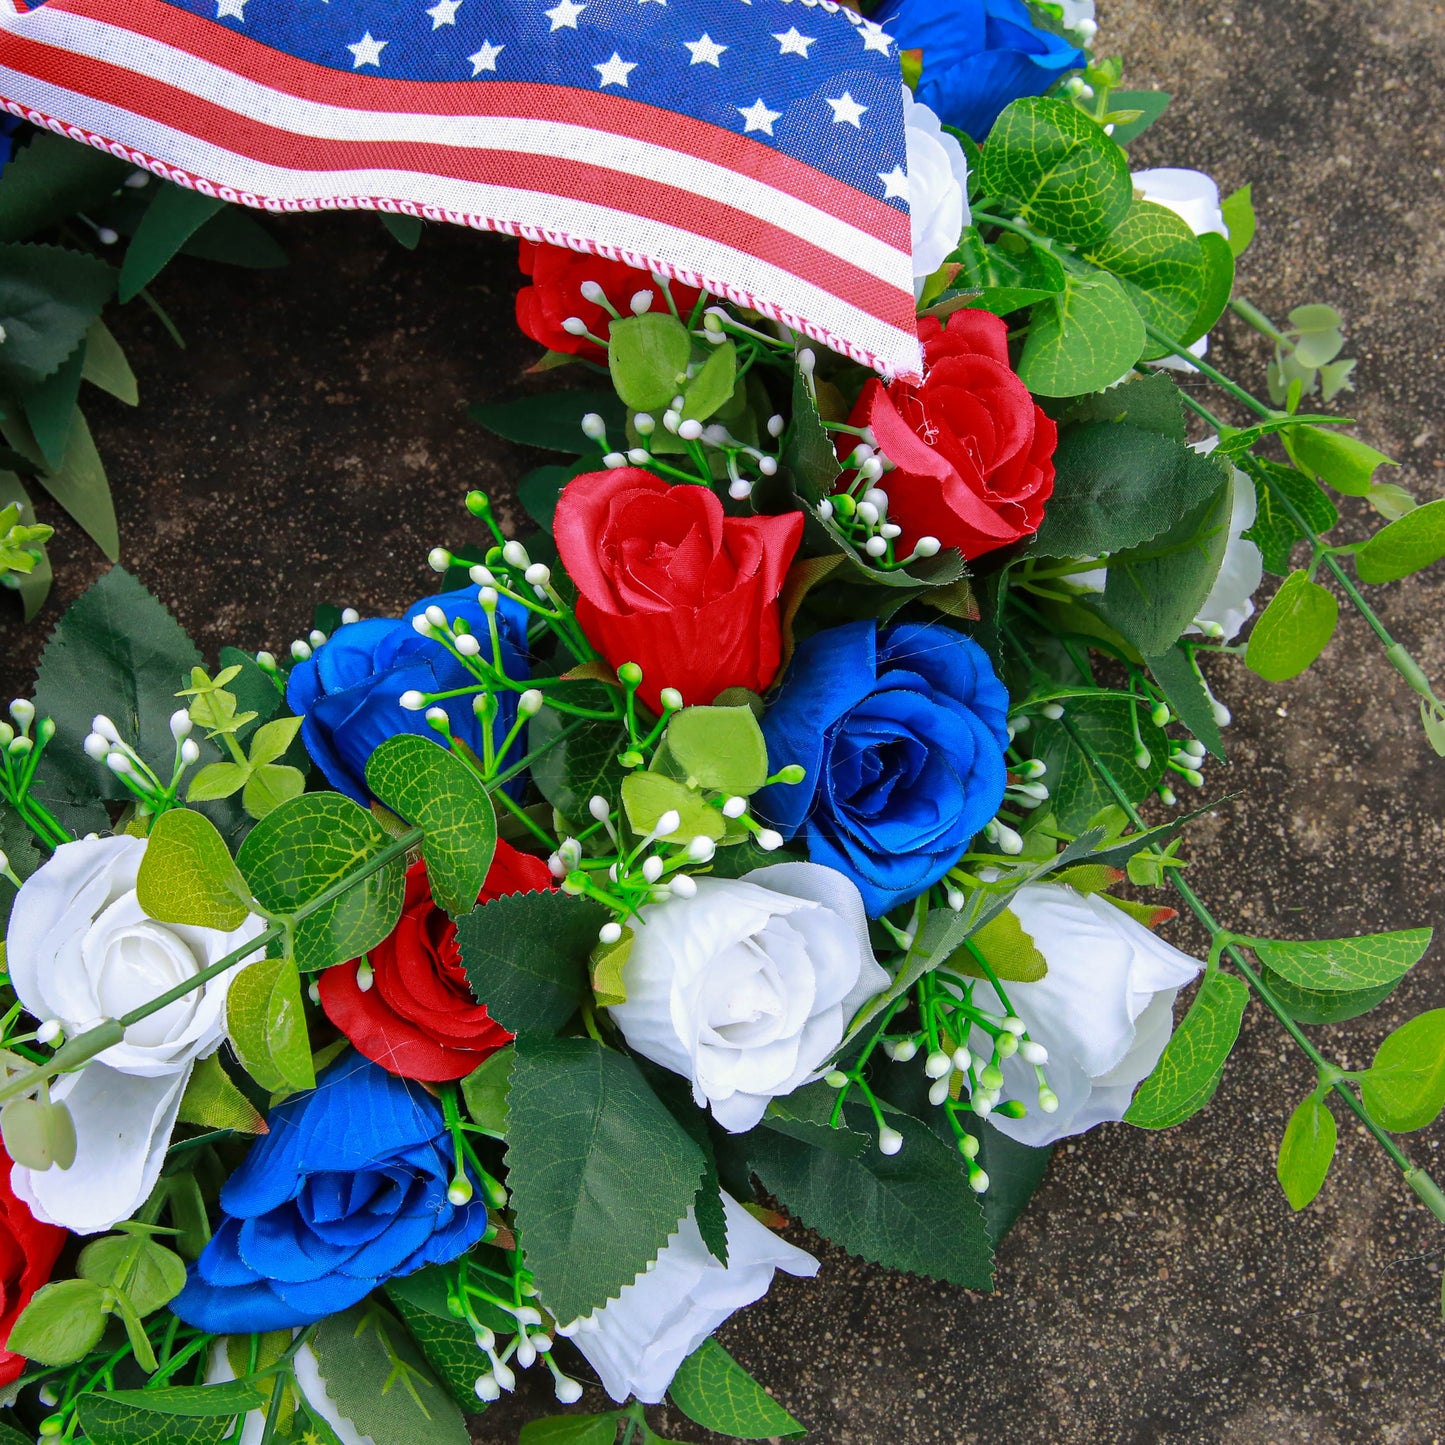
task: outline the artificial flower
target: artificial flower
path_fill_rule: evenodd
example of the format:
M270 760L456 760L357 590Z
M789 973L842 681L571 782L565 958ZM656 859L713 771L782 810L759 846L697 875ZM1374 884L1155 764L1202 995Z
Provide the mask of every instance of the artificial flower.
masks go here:
M213 1333L252 1333L310 1324L358 1303L384 1280L455 1259L479 1241L487 1226L487 1211L479 1196L455 1205L447 1194L453 1175L453 1151L440 1105L425 1091L348 1051L322 1074L315 1090L289 1097L268 1115L269 1132L258 1141L220 1191L221 1220L171 1308L184 1322Z
M820 1268L815 1257L777 1237L731 1197L723 1192L728 1262L724 1266L708 1251L691 1209L659 1254L655 1264L598 1311L561 1328L597 1372L611 1399L622 1404L630 1395L647 1404L660 1403L680 1365L736 1311L766 1295L778 1268L796 1277L814 1277Z
M898 545L907 554L926 535L972 559L1037 531L1054 482L1055 423L1043 413L1009 364L1006 323L988 312L965 308L951 315L945 328L936 318L924 317L918 326L925 354L925 377L922 383L866 381L849 420L854 426L871 428L877 446L895 467L885 474L888 519L902 529Z
M840 1044L853 1013L887 984L887 975L872 955L861 897L848 879L829 868L798 862L760 867L738 879L698 878L695 895L645 906L633 927L632 946L621 971L626 1000L610 1010L631 1049L690 1080L697 1106L707 1107L728 1132L742 1132L757 1125L771 1100L811 1081Z
M902 50L922 49L922 74L916 94L945 121L982 143L1001 111L1015 99L1044 95L1065 72L1085 64L1084 53L1066 39L1036 25L1023 0L904 0L886 26Z
M939 118L904 85L903 98L915 293L921 295L923 282L939 268L959 244L962 231L972 221L968 203L968 161L957 138L943 130Z
M8 925L7 950L12 986L27 1010L43 1022L58 1021L68 1036L121 1016L188 979L257 936L265 925L252 915L235 931L161 923L147 917L134 890L147 842L128 835L86 838L63 845L20 887ZM16 1164L11 1177L15 1192L39 1218L84 1234L100 1231L133 1214L155 1185L193 1063L217 1050L224 1036L226 995L236 970L228 970L128 1028L122 1041L102 1051L80 1071L63 1075L51 1088L51 1098L66 1104L75 1124L78 1164L35 1171Z
M449 623L461 617L479 639L489 639L487 616L472 588L420 599L398 619L366 619L343 626L309 658L292 667L287 688L287 703L303 720L301 736L309 754L334 788L365 806L371 799L365 783L365 766L376 747L390 737L409 732L439 742L423 711L403 708L399 699L410 690L426 695L474 686L477 680L441 642L418 633L412 623L432 606L440 607ZM518 604L502 596L494 613L505 671L512 680L528 677L526 611ZM469 695L441 699L436 705L447 712L452 734L479 755L482 750L480 726ZM516 719L516 694L504 689L497 693L498 709L492 733L499 744Z
M1008 698L981 646L951 627L906 622L878 632L873 621L860 621L814 634L798 646L778 694L761 719L772 767L801 763L807 776L799 785L776 784L757 795L757 812L787 838L802 833L812 861L840 871L859 888L870 917L911 900L944 875L999 808L1005 784Z
M38 1290L49 1281L53 1265L67 1237L66 1230L55 1225L38 1221L12 1190L10 1182L10 1159L0 1148L0 1388L11 1384L24 1372L25 1357L2 1348L17 1319Z
M1157 168L1133 172L1131 177L1135 190L1146 200L1162 206L1181 218L1197 236L1210 233L1228 237L1228 228L1224 219L1217 183L1205 173L1190 169ZM1174 370L1191 371L1196 369L1183 357L1170 356L1153 363ZM1208 352L1208 335L1197 339L1188 349L1189 355L1200 359Z
M1037 981L1009 983L1008 995L1013 1011L1027 1023L1030 1038L1047 1048L1046 1078L1059 1103L1056 1112L1044 1113L1036 1104L1038 1084L1034 1066L1018 1054L1002 1062L1005 1095L1025 1102L1029 1112L1016 1120L996 1111L989 1117L996 1128L1024 1145L1041 1146L1123 1117L1140 1082L1154 1070L1172 1033L1174 1001L1180 989L1197 977L1201 964L1163 940L1102 897L1081 894L1065 885L1042 883L1021 887L1009 901L1009 908L1047 963L1047 974ZM1000 1014L1008 1012L987 982L973 985L974 1004ZM992 1046L980 1033L974 1041L986 1057Z
M643 682L638 694L653 711L661 711L660 690L676 688L688 704L707 704L729 687L765 691L777 672L781 655L781 628L777 600L804 530L800 511L774 516L727 517L715 492L703 486L676 485L641 469L622 468L578 476L563 489L555 512L554 535L561 560L577 590L576 615L589 640L613 668L631 660L642 668Z
M565 330L563 322L577 317L592 335L607 339L614 314L582 293L582 287L589 282L598 286L617 312L625 317L637 310L655 309L662 313L668 309L661 287L651 274L617 261L553 245L533 243L524 239L520 242L519 265L532 281L517 294L516 317L520 329L529 337L552 350L606 363L607 351L584 337ZM675 306L685 315L695 306L700 291L676 282L668 282Z
M459 1080L513 1038L474 997L462 967L455 922L433 899L423 859L408 868L402 914L391 934L367 954L369 976L363 988L356 960L327 969L318 979L319 998L326 1015L364 1056L400 1077L431 1082ZM543 890L553 885L546 863L499 840L479 902L484 904L506 894Z

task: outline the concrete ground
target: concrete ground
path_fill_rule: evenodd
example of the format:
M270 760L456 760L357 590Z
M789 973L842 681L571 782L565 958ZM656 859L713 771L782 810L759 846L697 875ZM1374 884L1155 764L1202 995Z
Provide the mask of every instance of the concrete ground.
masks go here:
M1318 1203L1296 1217L1273 1181L1273 1154L1288 1112L1313 1083L1302 1059L1256 1006L1211 1110L1162 1136L1109 1127L1061 1149L1031 1209L1000 1251L998 1292L989 1298L876 1270L825 1246L819 1282L786 1281L724 1331L723 1340L809 1426L816 1445L952 1445L956 1442L1395 1442L1414 1445L1445 1439L1440 1288L1445 1231L1417 1205L1368 1138L1342 1120L1340 1159ZM190 345L179 353L138 306L117 326L142 379L138 411L97 399L89 409L118 494L126 564L168 603L202 646L284 647L320 600L394 613L430 586L426 550L473 536L459 500L474 485L502 496L531 459L466 422L465 403L513 393L533 350L511 327L511 247L495 239L432 227L415 256L399 251L367 217L278 226L295 258L290 270L257 276L179 265L158 288ZM1226 190L1253 181L1261 232L1241 271L1247 295L1275 317L1301 301L1329 301L1345 313L1359 391L1341 401L1423 501L1445 494L1441 288L1445 259L1445 6L1421 0L1101 0L1102 47L1126 56L1127 84L1173 90L1171 111L1136 147L1137 163L1208 168ZM1295 683L1264 686L1231 663L1215 674L1235 713L1231 769L1211 772L1209 787L1243 796L1190 833L1191 880L1225 924L1293 937L1323 936L1442 922L1441 839L1445 767L1424 745L1411 700L1359 619L1347 613L1321 667ZM1368 590L1385 621L1438 682L1445 682L1445 568L1401 585ZM1340 1063L1362 1068L1390 1025L1445 1000L1445 966L1438 946L1376 1017L1313 1033ZM48 625L102 566L71 526L55 540L59 586L42 623L25 630L7 616L0 686L25 688ZM1216 361L1259 384L1265 355L1237 322L1216 337ZM476 1423L476 1445L512 1443L536 1397L495 1407ZM1445 1179L1439 1126L1403 1142ZM681 1440L707 1438L662 1412L657 1427ZM1191 948L1199 938L1181 921L1170 936ZM1343 535L1362 535L1362 519L1349 508Z

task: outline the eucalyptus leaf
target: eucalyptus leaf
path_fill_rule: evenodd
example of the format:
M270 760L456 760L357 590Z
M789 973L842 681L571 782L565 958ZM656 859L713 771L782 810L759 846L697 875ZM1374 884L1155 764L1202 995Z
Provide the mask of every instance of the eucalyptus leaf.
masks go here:
M608 366L618 395L631 410L652 411L668 408L674 396L681 394L686 383L686 371L691 351L691 338L684 324L669 313L648 312L612 322L608 334Z
M1018 374L1031 391L1041 396L1074 396L1107 388L1124 377L1144 352L1146 337L1143 320L1120 280L1101 272L1088 275L1068 274L1062 294L1033 308L1026 341L1018 363Z
M287 958L268 958L242 968L228 989L226 1007L227 1033L245 1069L268 1092L294 1092L315 1087L315 1073L296 964Z
M250 915L250 893L219 832L208 818L190 809L176 808L161 814L151 826L136 883L137 899L148 915L162 922L233 931Z
M671 718L666 735L667 748L687 776L703 787L731 795L748 796L762 788L768 776L768 754L762 731L748 707L695 706L683 709Z

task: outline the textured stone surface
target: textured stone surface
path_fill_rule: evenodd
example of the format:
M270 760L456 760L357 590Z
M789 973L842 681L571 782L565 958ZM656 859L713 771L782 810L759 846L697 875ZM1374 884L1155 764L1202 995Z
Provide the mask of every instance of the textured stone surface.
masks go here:
M1445 1437L1439 1301L1442 1234L1359 1131L1342 1119L1340 1160L1319 1202L1294 1217L1273 1180L1273 1152L1288 1112L1312 1082L1301 1057L1256 1005L1212 1109L1169 1134L1106 1129L1061 1149L1034 1206L1000 1252L998 1293L988 1298L876 1270L826 1248L821 1281L785 1282L726 1331L724 1341L809 1425L817 1445L952 1445L952 1441L1428 1443ZM142 378L143 407L90 406L120 499L126 563L169 604L202 645L285 646L320 600L395 612L430 584L422 559L432 544L472 537L459 498L472 485L501 494L531 459L465 422L465 403L512 392L533 351L510 326L511 258L506 242L434 228L412 257L367 222L331 219L285 227L296 265L255 279L200 267L169 272L159 291L191 344L179 354L138 306L119 326ZM1140 165L1191 164L1214 171L1225 191L1252 180L1262 225L1241 272L1246 294L1275 317L1302 301L1330 301L1345 313L1360 393L1340 403L1402 466L1395 478L1425 499L1445 495L1440 294L1445 226L1445 7L1423 1L1101 0L1105 50L1126 55L1127 85L1170 87L1175 105L1135 149ZM1263 687L1231 662L1214 673L1236 713L1230 769L1210 772L1210 789L1242 795L1191 832L1192 880L1222 921L1245 929L1313 937L1442 921L1440 852L1445 768L1424 746L1411 699L1358 618L1347 612L1323 666L1299 682ZM1398 586L1368 590L1387 626L1445 681L1445 568ZM1445 972L1438 947L1377 1017L1313 1033L1345 1065L1360 1068L1392 1022L1445 1001ZM46 624L101 568L71 528L60 529L60 582ZM1216 338L1215 360L1257 384L1266 354L1237 321ZM2 680L22 687L44 635L6 622ZM477 1445L509 1443L544 1390L478 1419ZM1403 1142L1442 1177L1440 1127ZM682 1440L706 1438L661 1411L657 1427ZM1363 521L1350 506L1341 536L1363 536ZM1181 922L1171 936L1191 948L1200 936Z

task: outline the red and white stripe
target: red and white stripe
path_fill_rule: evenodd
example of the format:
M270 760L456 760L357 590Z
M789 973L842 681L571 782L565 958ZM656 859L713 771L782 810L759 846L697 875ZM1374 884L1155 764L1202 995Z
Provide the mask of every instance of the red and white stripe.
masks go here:
M275 51L240 34L154 0L55 0L24 14L0 0L0 99L11 112L118 154L171 180L229 200L277 211L359 208L399 211L596 252L734 299L880 371L908 376L919 371L908 215L746 136L622 96L536 82L418 82L333 70Z

